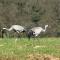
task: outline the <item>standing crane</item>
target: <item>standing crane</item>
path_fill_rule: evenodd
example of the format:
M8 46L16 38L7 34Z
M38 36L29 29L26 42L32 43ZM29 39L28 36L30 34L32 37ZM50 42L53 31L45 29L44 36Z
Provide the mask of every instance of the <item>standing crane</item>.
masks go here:
M4 32L5 34L5 30L9 32L13 30L15 32L19 35L20 32L25 32L25 28L23 26L17 25L12 25L9 29L7 28L2 28L1 33L2 31L2 39L3 37Z
M48 26L49 25L45 25L45 29L44 29L41 27L35 27L29 30L28 34L28 38L32 37L30 36L35 36L35 37L39 35L41 32L45 32Z

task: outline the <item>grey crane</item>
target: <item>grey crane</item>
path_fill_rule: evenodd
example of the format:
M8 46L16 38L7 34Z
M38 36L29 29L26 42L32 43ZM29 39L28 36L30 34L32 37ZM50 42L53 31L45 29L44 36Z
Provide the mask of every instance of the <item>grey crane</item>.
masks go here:
M39 35L41 32L45 32L48 26L49 25L45 25L45 29L44 29L41 27L33 27L33 28L29 30L28 34L28 38L32 37L30 36L35 36L35 37Z
M1 33L2 31L2 38L3 36L3 35L6 29L7 32L8 31L12 31L12 30L16 32L18 34L21 32L25 32L25 28L23 26L17 25L12 25L9 29L7 28L2 28Z

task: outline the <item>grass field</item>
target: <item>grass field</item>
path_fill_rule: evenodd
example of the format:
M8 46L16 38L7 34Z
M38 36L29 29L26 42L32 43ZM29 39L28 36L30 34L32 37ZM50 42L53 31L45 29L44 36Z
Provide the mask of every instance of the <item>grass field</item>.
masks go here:
M31 38L29 41L27 38L23 38L19 39L18 37L17 41L15 38L2 38L4 39L0 38L0 60L44 60L44 59L42 59L38 58L40 59L36 58L38 59L34 58L35 59L32 58L33 54L35 56L39 55L40 58L40 55L45 55L43 54L47 55L51 55L56 57L60 57L60 38L35 38L37 39ZM50 59L46 59L45 60L49 60ZM30 57L31 55L31 58L28 57Z

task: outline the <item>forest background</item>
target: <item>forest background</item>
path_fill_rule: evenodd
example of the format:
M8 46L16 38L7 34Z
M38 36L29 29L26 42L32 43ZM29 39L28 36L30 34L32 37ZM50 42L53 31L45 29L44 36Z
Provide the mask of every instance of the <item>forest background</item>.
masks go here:
M40 26L44 28L44 26L48 24L49 26L47 29L46 34L45 32L44 36L57 36L55 37L60 36L60 0L0 0L0 30L4 27L9 28L13 25L18 24L16 25L21 25L27 27L29 29L36 26ZM0 34L1 36L1 31Z

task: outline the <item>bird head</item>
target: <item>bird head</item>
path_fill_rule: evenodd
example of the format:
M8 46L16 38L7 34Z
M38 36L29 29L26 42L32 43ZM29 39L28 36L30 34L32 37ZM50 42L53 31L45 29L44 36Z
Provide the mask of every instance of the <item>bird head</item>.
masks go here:
M1 31L7 30L5 29L7 28L2 28L2 30Z
M6 28L2 28L1 31L3 33L7 32L6 31Z

